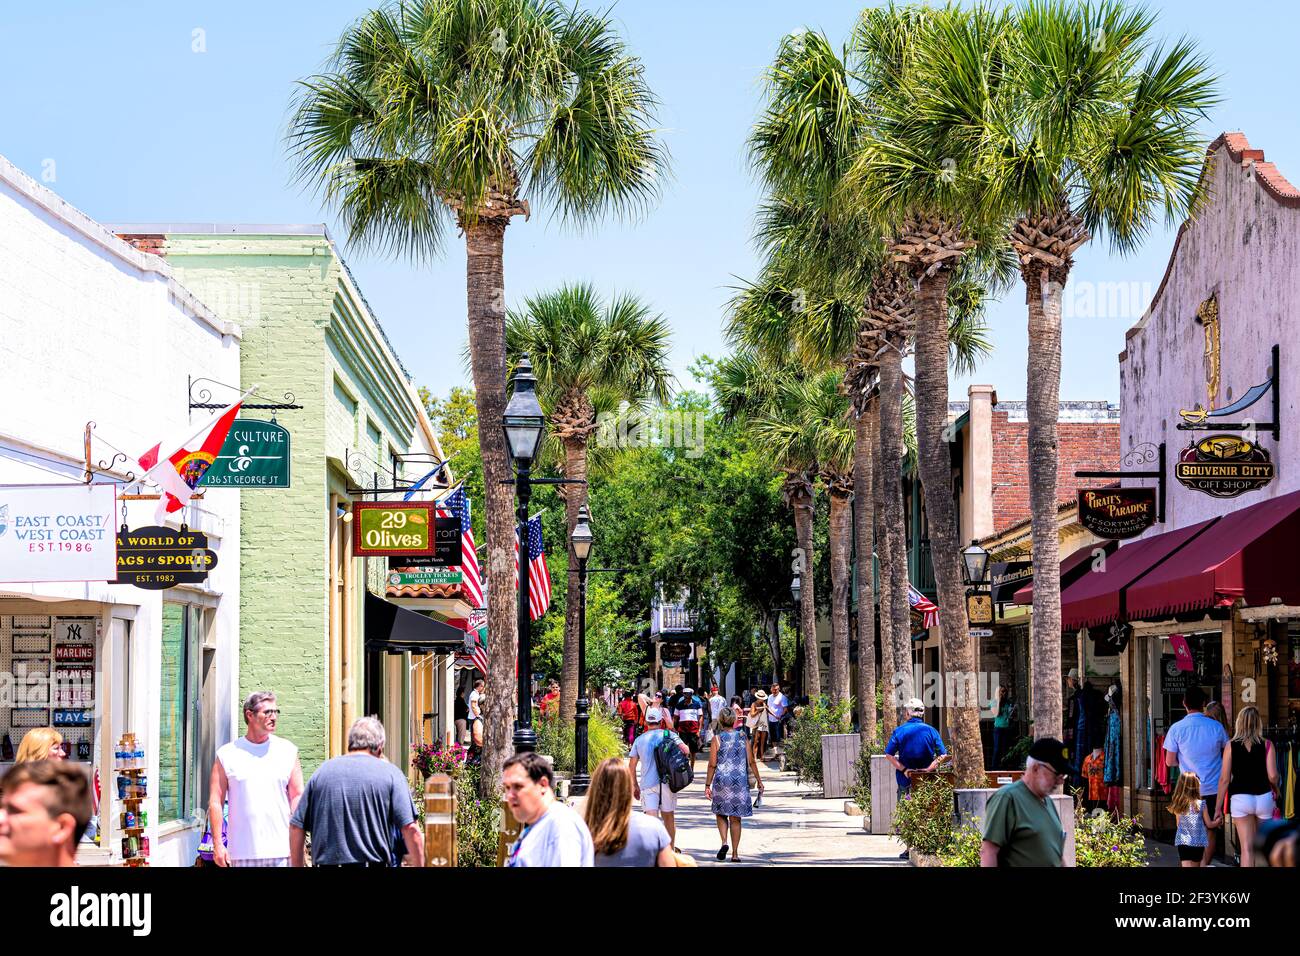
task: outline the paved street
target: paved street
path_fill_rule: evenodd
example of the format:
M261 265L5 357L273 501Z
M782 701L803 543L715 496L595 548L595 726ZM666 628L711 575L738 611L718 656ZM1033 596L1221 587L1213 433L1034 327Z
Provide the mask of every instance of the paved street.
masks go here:
M704 796L707 757L701 753L696 766L696 781L683 793L677 816L679 850L690 854L702 866L838 865L907 866L906 862L898 858L904 846L893 837L870 835L862 830L862 818L845 815L843 799L824 799L812 785L797 786L794 773L780 772L775 761L765 763L762 773L767 790L753 817L745 822L740 849L741 863L718 862L715 855L720 844L715 819Z

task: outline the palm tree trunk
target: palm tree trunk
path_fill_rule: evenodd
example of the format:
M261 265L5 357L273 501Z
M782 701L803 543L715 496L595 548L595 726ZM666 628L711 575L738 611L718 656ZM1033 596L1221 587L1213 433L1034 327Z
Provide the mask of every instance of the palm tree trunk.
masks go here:
M483 464L486 505L486 581L488 592L488 654L483 765L479 787L484 797L496 788L502 764L511 751L516 705L516 593L513 584L514 492L506 482L511 477L503 432L497 425L504 413L507 369L504 318L503 239L508 220L480 217L474 222L462 222L467 252L467 291L469 342L478 421L484 425L478 433Z
M1029 343L1027 398L1029 425L1028 439L1033 571L1033 599L1031 625L1034 736L1062 738L1061 623L1057 497L1059 385L1061 361L1061 295L1066 275L1053 282L1046 265L1025 274Z
M883 391L877 403L875 445L873 452L873 487L875 504L874 523L877 556L879 560L880 595L878 600L880 628L880 685L882 690L881 737L887 741L898 725L898 711L894 703L895 676L893 642L893 615L891 609L892 592L893 554L888 543L884 472L880 449L880 418L879 405L886 400Z
M814 703L821 694L820 667L820 650L816 628L815 605L815 591L812 572L814 549L813 533L814 511L814 500L810 482L806 482L791 498L794 510L797 543L803 554L803 569L801 573L800 626L805 653L804 693Z
M569 538L578 521L579 510L588 497L586 485L564 485L564 494L566 518L566 545L569 571L567 575L565 624L560 692L560 717L562 722L574 721L576 714L576 702L584 689L579 687L578 674L579 628L581 612L579 589L578 561L573 552ZM587 448L585 439L564 439L565 460L564 471L565 478L585 480L587 476Z
M893 676L892 685L886 688L885 710L895 712L914 693L910 614L905 525L901 478L904 445L902 410L903 389L902 356L896 347L882 353L880 368L880 455L886 540L885 547L890 557L889 609Z
M829 527L832 593L831 598L831 613L832 631L829 687L832 704L848 701L850 694L848 608L849 604L850 576L849 554L851 542L850 492L837 483L830 491Z
M876 704L875 619L873 569L874 476L873 471L874 436L878 402L873 402L869 408L857 416L854 455L854 522L858 600L857 623L858 653L858 707L860 736L864 746L875 741L877 730Z
M952 478L950 443L946 440L948 397L948 346L947 272L943 270L921 281L917 313L915 394L918 456L940 609L946 704L952 730L955 771L959 786L982 786L984 766L978 716L979 708L973 650L968 630ZM957 693L948 696L955 683Z
M764 635L766 635L773 664L773 673L778 683L783 677L780 638L779 615L766 609L762 611Z

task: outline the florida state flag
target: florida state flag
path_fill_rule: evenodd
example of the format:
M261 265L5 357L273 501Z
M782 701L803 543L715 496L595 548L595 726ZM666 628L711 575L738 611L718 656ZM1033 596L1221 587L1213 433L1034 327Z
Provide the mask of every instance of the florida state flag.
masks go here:
M193 491L201 482L208 469L215 460L242 405L242 400L233 405L204 430L198 433L167 457L172 467L162 466L155 469L160 460L161 441L139 457L139 464L157 480L162 490L155 520L161 524L165 514L180 510L189 502ZM192 445L201 438L201 445L194 451L184 445Z

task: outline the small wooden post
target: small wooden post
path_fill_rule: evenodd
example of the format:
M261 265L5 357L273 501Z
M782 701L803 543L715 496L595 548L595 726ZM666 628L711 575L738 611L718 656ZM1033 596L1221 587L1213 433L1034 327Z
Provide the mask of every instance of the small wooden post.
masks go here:
M425 865L429 867L457 867L457 843L455 821L455 795L453 782L449 775L440 773L430 776L425 782Z

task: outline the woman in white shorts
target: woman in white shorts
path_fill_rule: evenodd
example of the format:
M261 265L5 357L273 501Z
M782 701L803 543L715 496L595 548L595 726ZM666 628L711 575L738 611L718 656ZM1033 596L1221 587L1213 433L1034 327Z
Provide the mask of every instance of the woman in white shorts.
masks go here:
M1242 867L1254 867L1254 839L1259 822L1273 818L1278 777L1275 754L1270 742L1264 740L1262 720L1256 706L1246 706L1239 711L1235 725L1235 733L1223 753L1219 787L1219 814L1224 814L1224 807L1231 814L1238 838Z

